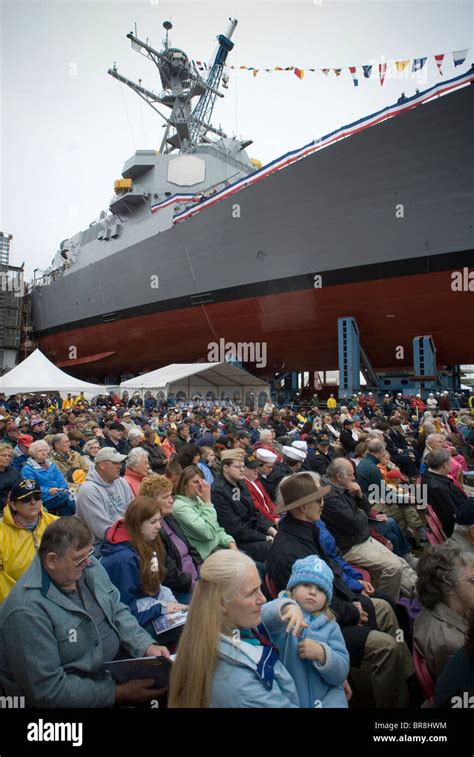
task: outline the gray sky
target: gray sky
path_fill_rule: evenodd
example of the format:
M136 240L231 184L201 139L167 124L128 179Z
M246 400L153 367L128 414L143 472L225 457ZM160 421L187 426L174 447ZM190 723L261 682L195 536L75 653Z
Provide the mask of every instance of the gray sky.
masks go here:
M473 46L473 5L463 1L382 0L342 2L335 0L311 0L282 2L245 0L204 2L148 0L90 2L69 0L28 2L0 0L1 162L0 229L14 235L11 263L19 265L25 260L28 277L35 268L47 268L62 241L95 220L113 196L113 181L120 177L124 162L138 149L159 147L162 135L162 121L137 95L105 73L116 60L119 72L158 92L161 88L155 66L133 51L125 35L137 25L139 35L161 50L164 33L161 22L170 18L174 26L170 37L173 45L184 49L191 58L209 61L216 47L216 35L226 30L229 15L239 20L234 37L235 47L228 57L229 64L256 66L342 67L447 53L441 78L433 59L429 60L420 78L387 78L382 88L377 78L366 80L359 71L359 88L355 88L347 69L338 77L307 72L302 81L291 73L259 73L255 79L248 71L231 75L229 91L214 109L213 122L229 133L255 140L247 152L264 163L397 100L402 90L408 95L467 70L474 57L471 49L464 64L455 69L450 52Z

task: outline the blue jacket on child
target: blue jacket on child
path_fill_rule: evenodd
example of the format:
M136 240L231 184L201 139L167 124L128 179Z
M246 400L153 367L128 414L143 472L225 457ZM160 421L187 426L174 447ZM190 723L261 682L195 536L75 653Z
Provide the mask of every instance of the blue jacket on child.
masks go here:
M286 623L281 619L280 610L282 606L281 598L263 605L261 616L274 644L279 650L281 662L293 678L300 703L300 707L307 708L321 707L326 708L347 708L348 704L342 685L349 672L349 655L339 625L323 614L315 616L302 610L305 622L310 626L302 630L299 637L292 636L292 632L286 633ZM324 647L326 654L326 661L323 666L320 662L300 658L298 652L298 643L304 639L310 639L318 642ZM288 602L295 603L290 598Z

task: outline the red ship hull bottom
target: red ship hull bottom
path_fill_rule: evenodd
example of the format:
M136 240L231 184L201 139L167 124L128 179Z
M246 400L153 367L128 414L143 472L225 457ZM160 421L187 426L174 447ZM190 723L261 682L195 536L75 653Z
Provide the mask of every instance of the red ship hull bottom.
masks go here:
M452 365L474 362L473 317L473 292L451 291L451 271L436 273L357 283L229 301L134 317L38 337L39 346L52 361L78 377L102 378L152 370L168 364L207 361L209 345L223 339L227 342L266 343L266 366L259 371L249 362L246 367L252 372L271 374L280 370L332 370L338 367L337 318L344 316L355 316L360 330L361 342L376 370L401 369L413 366L412 340L416 335L432 334L437 350L438 365ZM400 348L404 348L404 359L398 359Z

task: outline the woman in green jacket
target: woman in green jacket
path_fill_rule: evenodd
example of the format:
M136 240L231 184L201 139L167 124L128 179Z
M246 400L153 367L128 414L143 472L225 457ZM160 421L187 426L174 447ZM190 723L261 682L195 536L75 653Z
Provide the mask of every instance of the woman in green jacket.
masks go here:
M210 486L205 480L203 473L197 466L191 465L184 469L177 484L176 497L173 508L173 515L178 521L187 539L198 552L203 560L216 550L224 548L237 549L235 542L218 523L216 512L212 504L210 494Z

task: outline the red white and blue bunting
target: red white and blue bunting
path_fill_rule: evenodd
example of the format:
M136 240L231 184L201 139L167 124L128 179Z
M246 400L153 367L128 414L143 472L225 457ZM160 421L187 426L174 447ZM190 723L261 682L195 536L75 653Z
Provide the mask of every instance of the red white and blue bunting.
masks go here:
M176 194L151 208L152 213L179 202L192 202L197 204L173 215L173 224L178 223L227 198L245 188L290 165L295 162L331 145L340 140L346 138L386 120L425 103L434 98L460 88L465 85L474 82L474 68L467 72L444 82L433 86L415 95L393 105L385 107L377 112L346 125L308 144L301 148L287 153L245 177L219 191L194 194Z

